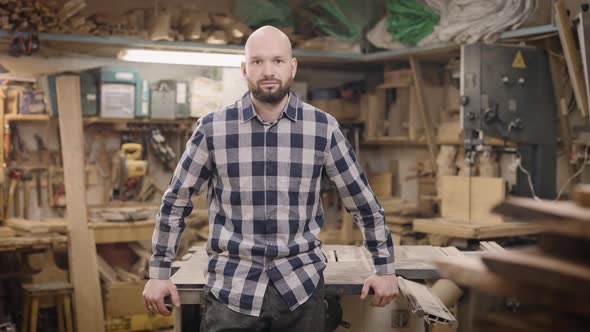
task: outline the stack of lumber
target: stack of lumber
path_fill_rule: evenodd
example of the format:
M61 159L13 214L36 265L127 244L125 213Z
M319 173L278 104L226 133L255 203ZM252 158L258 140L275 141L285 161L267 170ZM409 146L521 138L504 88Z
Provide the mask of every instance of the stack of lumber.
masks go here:
M66 234L68 231L68 226L65 220L56 218L51 218L40 220L32 220L16 218L9 218L4 221L4 225L11 228L13 230L18 234L27 235L41 235L51 233L55 233Z
M67 242L67 238L64 234L68 234L68 227L65 221L61 219L57 219L31 220L15 218L9 218L4 220L0 226L0 251L11 251L21 249L39 249L50 248L58 244L63 244Z
M147 276L149 261L152 254L137 242L130 242L126 248L105 246L99 247L99 253L97 256L99 275L101 280L106 283L127 282L134 282L142 280Z
M516 298L521 304L516 312L508 312L480 313L476 320L483 331L587 331L590 320L590 243L590 186L576 188L573 202L536 201L532 199L520 198L510 198L495 207L494 211L510 217L538 223L545 228L537 247L524 251L513 251L491 250L479 258L455 260L439 259L436 263L442 276L464 286L476 289L494 296Z
M215 13L178 7L145 8L137 8L120 15L91 14L85 15L83 11L87 4L86 0L50 1L28 0L0 0L0 29L10 31L26 31L124 37L141 38L156 40L196 40L212 44L241 44L252 31L236 17L221 13Z
M385 212L385 218L387 225L391 232L393 240L395 245L411 245L418 244L418 240L419 236L414 232L412 226L413 220L419 216L420 214L417 204L408 202L399 198L391 198L387 200L380 201Z

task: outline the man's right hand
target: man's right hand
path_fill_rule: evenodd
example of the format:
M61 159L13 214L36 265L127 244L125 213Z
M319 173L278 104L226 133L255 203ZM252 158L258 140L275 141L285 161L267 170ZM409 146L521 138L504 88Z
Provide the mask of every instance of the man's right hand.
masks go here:
M147 310L154 315L158 313L165 316L169 316L172 313L165 307L164 298L169 295L172 300L172 304L176 307L180 306L179 298L176 286L169 280L164 280L150 279L146 284L142 293Z

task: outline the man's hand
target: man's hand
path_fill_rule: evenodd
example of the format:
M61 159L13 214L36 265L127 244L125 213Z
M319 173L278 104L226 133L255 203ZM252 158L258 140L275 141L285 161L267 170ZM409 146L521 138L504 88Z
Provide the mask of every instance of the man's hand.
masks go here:
M150 313L155 314L159 313L164 316L168 316L172 313L165 307L164 298L169 295L171 296L172 302L175 307L180 307L180 302L176 286L169 280L164 280L150 279L144 287L143 296L146 308Z
M389 304L396 298L399 293L398 282L396 275L392 274L393 275L373 275L366 279L363 287L361 293L361 300L364 300L368 295L370 287L374 289L374 294L372 302L372 306L383 307Z

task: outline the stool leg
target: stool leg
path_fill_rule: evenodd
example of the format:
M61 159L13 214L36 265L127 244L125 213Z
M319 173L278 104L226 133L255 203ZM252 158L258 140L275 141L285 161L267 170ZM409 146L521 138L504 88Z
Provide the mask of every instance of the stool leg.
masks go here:
M22 331L24 332L28 332L28 327L29 321L31 300L29 296L25 294L24 299L23 315L22 320Z
M69 332L73 332L72 325L72 316L71 303L70 294L66 294L63 299L64 303L65 316L66 324L66 331Z
M30 327L32 332L36 332L37 330L38 308L39 310L39 297L37 296L32 296L31 301L30 325Z
M58 296L57 294L57 301L56 305L57 311L58 331L60 332L64 332L64 302L63 298L68 295L63 294L59 294Z

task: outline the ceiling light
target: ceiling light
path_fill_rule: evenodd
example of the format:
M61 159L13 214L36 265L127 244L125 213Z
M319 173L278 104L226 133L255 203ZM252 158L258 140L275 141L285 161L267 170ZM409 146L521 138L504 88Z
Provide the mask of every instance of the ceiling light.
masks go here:
M204 53L194 52L167 51L151 50L127 49L129 50L123 50L118 53L118 59L134 62L160 63L169 64L188 65L207 66L230 67L240 67L241 62L244 60L244 56L239 54Z

